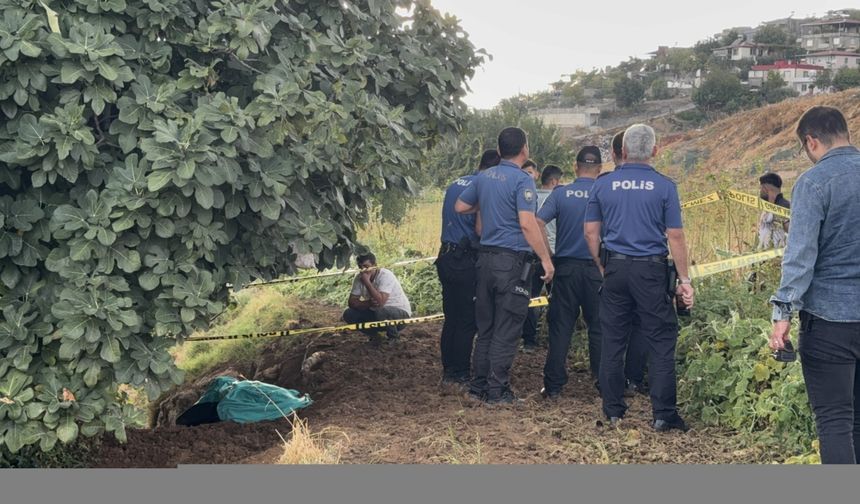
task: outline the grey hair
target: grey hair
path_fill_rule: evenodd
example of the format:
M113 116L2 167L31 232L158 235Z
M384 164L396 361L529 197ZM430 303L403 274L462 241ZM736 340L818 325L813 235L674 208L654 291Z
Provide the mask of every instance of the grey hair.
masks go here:
M623 138L623 148L627 151L627 161L647 161L651 159L656 142L656 134L653 128L644 124L634 124L625 131Z

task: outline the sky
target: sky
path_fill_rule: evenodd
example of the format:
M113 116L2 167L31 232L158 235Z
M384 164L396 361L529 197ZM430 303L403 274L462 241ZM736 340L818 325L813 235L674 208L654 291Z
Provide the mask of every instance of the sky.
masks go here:
M696 0L606 1L538 0L431 0L436 9L456 15L476 48L485 48L494 58L479 68L470 84L472 91L466 99L467 104L476 108L491 108L504 98L549 89L549 84L579 69L588 71L625 61L631 56L645 58L659 46L688 47L727 28L738 26L756 26L762 22L787 17L792 14L797 18L855 6L852 0L767 0L717 0L704 4Z

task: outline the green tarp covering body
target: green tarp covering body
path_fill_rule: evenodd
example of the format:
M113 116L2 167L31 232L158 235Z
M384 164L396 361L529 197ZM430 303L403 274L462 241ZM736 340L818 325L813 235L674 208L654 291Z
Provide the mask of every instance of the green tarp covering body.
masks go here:
M313 404L311 398L296 391L257 381L241 381L231 377L222 376L213 380L197 403L176 421L181 425L194 425L216 421L231 421L239 423L249 423L274 420L288 416L293 412ZM211 417L216 410L217 419ZM208 414L211 418L200 418ZM212 405L217 405L213 411Z

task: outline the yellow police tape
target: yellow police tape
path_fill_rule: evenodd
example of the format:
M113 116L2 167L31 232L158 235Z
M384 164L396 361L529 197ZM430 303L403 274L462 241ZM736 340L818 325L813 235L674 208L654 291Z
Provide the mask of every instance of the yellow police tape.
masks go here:
M353 268L345 270L302 276L297 276L262 282L254 282L245 286L245 288L280 284L287 283L292 283L300 281L325 278L345 275L350 274L359 273L363 270ZM436 257L425 258L403 261L388 265L388 267L396 267L410 265L423 262L435 261ZM232 288L232 285L227 286Z
M725 198L731 201L772 213L772 214L790 219L790 210L775 204L766 201L756 196L731 190L726 190L724 193Z
M704 205L720 201L721 197L719 192L715 192L705 196L683 203L681 206L682 209L687 209Z
M768 251L729 259L712 263L691 266L690 271L691 278L699 278L737 269L755 264L784 255L784 249L775 249Z
M786 218L790 218L790 210L780 206L761 199L760 197L732 190L722 190L681 204L681 209L688 209L720 201L724 199L730 201L771 213L778 216Z
M184 340L194 342L225 340L254 339L272 337L292 336L347 331L357 331L365 329L382 329L393 326L412 325L445 319L443 314L436 314L427 316L395 320L378 321L317 328L297 329L290 329L266 332L229 335L199 336L192 336ZM545 306L549 304L548 298L545 296L531 299L529 304L530 308Z

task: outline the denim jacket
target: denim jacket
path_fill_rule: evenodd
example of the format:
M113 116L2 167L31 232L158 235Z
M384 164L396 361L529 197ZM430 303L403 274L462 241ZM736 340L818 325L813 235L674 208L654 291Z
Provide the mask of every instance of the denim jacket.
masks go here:
M852 146L831 149L818 163L799 178L793 190L791 225L783 263L782 281L779 289L771 299L774 309L773 320L785 320L794 312L804 311L831 322L860 322L860 150Z

